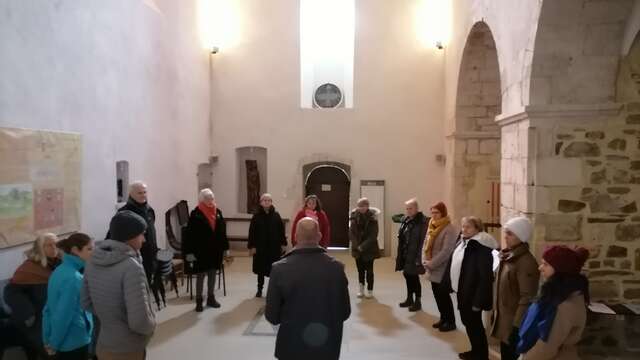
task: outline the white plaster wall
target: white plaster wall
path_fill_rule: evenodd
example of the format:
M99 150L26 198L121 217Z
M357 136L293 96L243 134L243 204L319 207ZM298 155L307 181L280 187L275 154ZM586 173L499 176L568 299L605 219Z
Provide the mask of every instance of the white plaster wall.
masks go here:
M235 148L241 146L260 146L268 148L268 191L274 195L274 202L284 217L290 217L302 202L302 166L306 163L325 160L342 162L351 166L352 174L351 200L352 206L359 195L360 179L386 179L386 228L390 230L389 215L404 211L404 201L415 195L425 205L441 199L445 168L435 162L435 154L444 153L442 104L444 100L443 53L420 45L414 32L413 19L415 1L368 0L356 2L356 26L354 92L354 109L330 110L300 109L299 18L298 0L283 0L275 2L240 0L243 40L236 47L217 54L213 62L212 105L214 154L219 155L218 165L214 169L215 193L220 206L231 210L236 208L237 177Z
M109 220L115 209L116 193L116 160L130 161L130 180L143 179L148 182L151 205L155 207L158 220L156 224L160 246L164 245L164 211L182 198L194 204L197 187L197 164L207 161L210 150L209 95L209 61L207 53L201 49L196 28L195 1L150 0L144 1L116 0L72 1L5 0L0 3L0 126L78 132L83 135L82 230L99 240L105 235ZM0 251L0 278L8 278L22 260L22 247Z

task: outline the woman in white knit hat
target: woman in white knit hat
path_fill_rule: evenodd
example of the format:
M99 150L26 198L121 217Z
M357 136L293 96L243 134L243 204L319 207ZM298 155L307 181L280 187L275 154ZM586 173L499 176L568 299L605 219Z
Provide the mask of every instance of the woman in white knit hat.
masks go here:
M506 247L500 251L500 263L495 284L493 323L491 335L501 341L501 360L517 360L516 346L518 342L518 330L529 305L538 292L539 276L537 261L530 251L528 243L531 238L533 230L531 222L526 217L517 217L508 221L504 227L504 238L506 242Z

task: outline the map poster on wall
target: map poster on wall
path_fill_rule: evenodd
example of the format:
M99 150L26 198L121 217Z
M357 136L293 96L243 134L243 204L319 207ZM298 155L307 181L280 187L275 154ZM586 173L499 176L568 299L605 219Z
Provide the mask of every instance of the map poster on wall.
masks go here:
M60 234L69 233L80 230L81 182L81 171L82 149L80 134L21 129L0 128L0 248L12 247L33 241L38 234L45 232Z

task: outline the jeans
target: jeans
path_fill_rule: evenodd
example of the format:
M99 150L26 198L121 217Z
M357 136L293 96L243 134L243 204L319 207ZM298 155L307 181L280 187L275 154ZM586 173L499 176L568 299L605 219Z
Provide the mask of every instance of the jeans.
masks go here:
M356 264L357 266L359 283L365 285L365 278L366 276L367 290L373 290L374 281L373 264L374 260L364 261L356 258Z

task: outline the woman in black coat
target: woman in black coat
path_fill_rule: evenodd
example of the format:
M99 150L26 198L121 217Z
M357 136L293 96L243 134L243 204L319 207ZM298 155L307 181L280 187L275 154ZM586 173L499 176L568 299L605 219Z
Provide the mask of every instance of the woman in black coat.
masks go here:
M380 257L380 253L378 245L378 224L377 217L379 210L370 208L370 204L368 198L362 198L358 200L356 209L351 212L349 219L349 235L352 255L355 259L358 272L359 288L357 295L358 299L364 297L369 298L373 298L374 275L373 268L374 260ZM367 292L365 295L365 278L367 285Z
M187 265L186 272L190 274L197 274L196 285L196 312L202 311L204 279L207 276L207 298L206 305L217 309L221 305L216 301L214 291L216 270L221 269L224 257L229 249L229 244L226 233L226 224L221 211L216 206L214 194L210 189L204 189L199 193L199 205L191 212L186 231L186 237L183 241L183 252Z
M460 359L488 359L488 344L482 318L482 311L488 311L492 309L493 295L493 257L492 252L497 246L496 240L490 235L483 231L482 221L476 217L470 216L462 219L462 231L451 259L450 275L452 288L457 294L458 307L462 321L465 326L472 350L459 354Z
M273 202L271 194L263 194L260 199L260 207L251 220L248 238L248 248L253 258L253 273L258 276L258 288L255 297L262 297L262 292L264 285L264 278L270 275L272 264L280 259L286 249L287 243L284 224L280 215L272 205Z
M423 215L418 209L418 204L415 198L405 202L406 208L406 215L402 220L398 235L398 247L395 271L402 271L406 281L407 291L407 297L405 301L399 304L400 307L408 307L413 312L421 310L421 288L419 275L424 274L425 270L421 263L422 259L421 252L426 234L427 230L428 218Z

